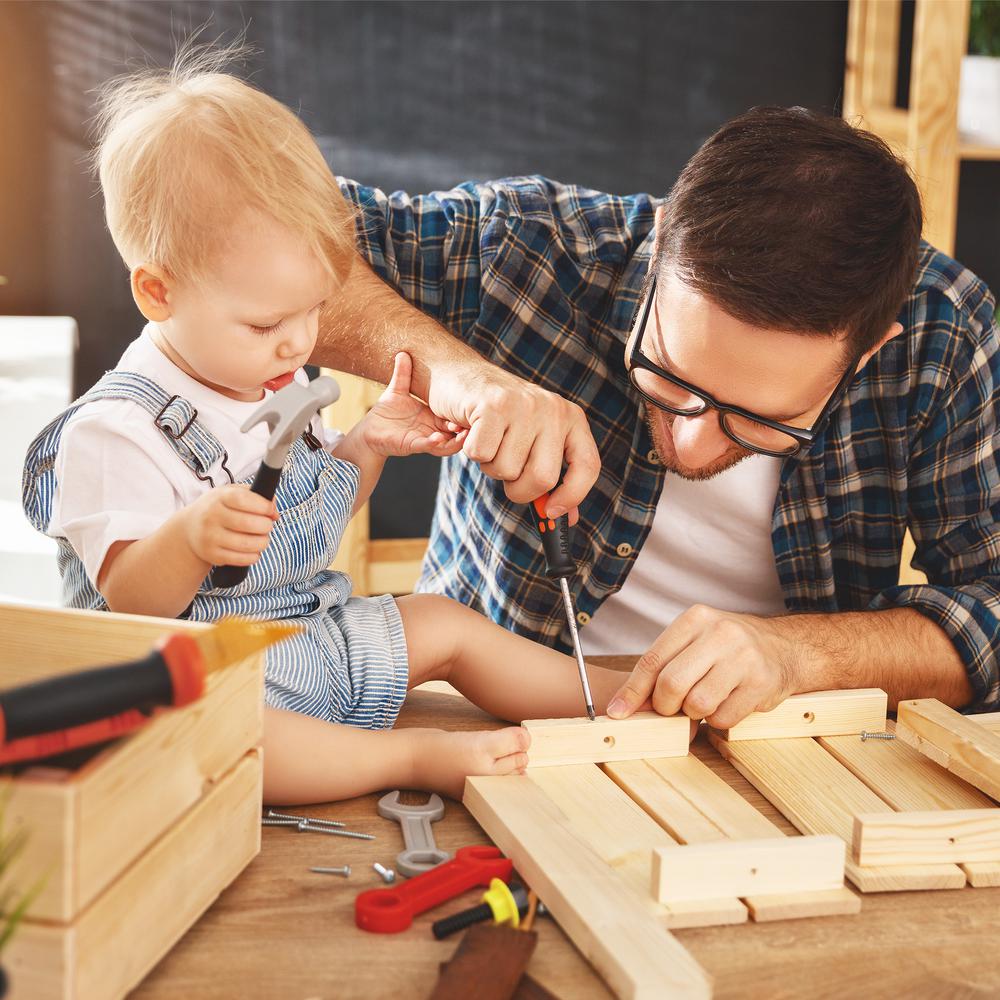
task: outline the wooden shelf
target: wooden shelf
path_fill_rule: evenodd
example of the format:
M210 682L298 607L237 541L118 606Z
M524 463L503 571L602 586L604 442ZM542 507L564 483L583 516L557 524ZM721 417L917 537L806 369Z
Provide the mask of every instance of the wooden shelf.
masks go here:
M959 156L961 160L992 161L1000 161L1000 145L984 145L971 140L964 140L960 138L959 145Z

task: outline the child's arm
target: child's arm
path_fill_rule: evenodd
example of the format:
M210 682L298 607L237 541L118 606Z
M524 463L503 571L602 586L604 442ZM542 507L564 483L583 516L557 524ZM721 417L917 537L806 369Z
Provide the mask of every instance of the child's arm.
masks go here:
M361 473L357 496L352 513L356 513L369 498L381 475L386 457L428 453L441 458L461 451L466 433L435 417L424 403L410 394L412 362L408 353L396 354L392 377L388 386L374 407L345 436L331 452L336 457L356 465Z
M113 542L103 561L96 585L112 611L174 618L185 610L214 565L250 565L256 562L268 542L271 529L278 516L274 502L257 495L242 485L227 485L212 490L172 516L157 530L141 540Z
M430 729L369 730L330 722L296 712L264 708L264 802L283 805L335 801L386 789L413 788L434 791L460 799L467 774L509 774L522 772L527 763L526 752L531 739L522 727L476 732L448 732Z

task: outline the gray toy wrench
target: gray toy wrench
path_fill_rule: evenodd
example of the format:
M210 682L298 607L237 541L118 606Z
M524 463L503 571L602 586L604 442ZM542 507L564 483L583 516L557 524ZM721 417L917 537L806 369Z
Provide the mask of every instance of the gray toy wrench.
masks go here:
M444 803L438 795L432 793L427 803L415 806L404 805L399 802L400 791L396 790L383 795L377 805L378 814L401 824L405 849L397 855L396 868L403 876L411 877L431 869L449 860L452 854L437 848L430 825L444 815Z
M266 422L271 429L266 452L251 486L253 492L268 499L273 499L279 482L283 466L293 443L308 427L314 415L323 407L336 401L341 393L335 379L323 375L305 386L293 381L266 399L242 425L241 430L245 433L261 422ZM219 588L234 587L244 580L249 570L249 566L216 566L211 573L211 586Z

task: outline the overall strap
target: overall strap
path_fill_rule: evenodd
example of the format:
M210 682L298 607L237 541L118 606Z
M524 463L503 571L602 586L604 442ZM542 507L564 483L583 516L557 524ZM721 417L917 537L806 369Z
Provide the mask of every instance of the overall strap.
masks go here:
M197 419L197 411L188 401L177 395L171 395L150 379L137 373L114 370L107 373L86 393L74 402L38 434L27 451L22 480L22 503L26 515L36 529L44 533L48 526L55 487L54 465L63 428L76 411L85 404L103 399L122 399L129 400L144 408L177 455L198 479L216 485L207 472L218 461L231 482L235 481L227 466L228 456L223 446Z

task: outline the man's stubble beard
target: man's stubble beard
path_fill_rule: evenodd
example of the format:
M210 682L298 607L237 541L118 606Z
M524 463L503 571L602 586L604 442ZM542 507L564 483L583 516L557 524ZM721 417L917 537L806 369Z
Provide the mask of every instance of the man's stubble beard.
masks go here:
M705 467L694 469L683 464L677 457L672 438L672 431L675 415L662 412L663 419L667 422L670 432L665 434L648 407L644 407L644 419L655 447L661 465L675 474L689 481L706 481L733 467L754 453L732 442L727 452Z

